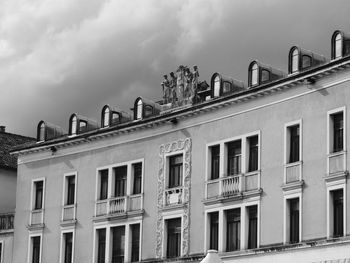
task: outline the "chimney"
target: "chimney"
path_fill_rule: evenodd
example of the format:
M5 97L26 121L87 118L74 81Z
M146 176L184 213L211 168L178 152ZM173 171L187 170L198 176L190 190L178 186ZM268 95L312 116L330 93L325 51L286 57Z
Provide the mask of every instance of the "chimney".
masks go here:
M0 126L0 132L5 132L6 126Z

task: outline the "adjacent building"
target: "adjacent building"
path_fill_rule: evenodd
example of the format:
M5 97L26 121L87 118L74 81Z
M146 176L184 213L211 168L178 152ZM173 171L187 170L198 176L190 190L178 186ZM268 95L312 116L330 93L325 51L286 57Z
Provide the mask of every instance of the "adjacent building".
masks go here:
M43 120L38 124L37 143L18 149L15 153L19 155L14 245L16 252L13 256L13 263L56 263L89 262L93 263L140 262L200 262L208 249L218 250L223 262L343 262L350 259L350 220L348 176L349 158L347 152L350 135L348 131L350 100L350 38L341 31L335 31L331 38L332 58L328 60L321 56L296 46L292 47L288 55L288 73L282 72L257 61L251 62L248 68L248 85L219 73L214 73L209 85L199 79L198 68L191 69L182 66L163 81L163 101L155 102L140 97L136 99L132 115L108 104L102 109L100 124L78 114L71 114L67 132Z

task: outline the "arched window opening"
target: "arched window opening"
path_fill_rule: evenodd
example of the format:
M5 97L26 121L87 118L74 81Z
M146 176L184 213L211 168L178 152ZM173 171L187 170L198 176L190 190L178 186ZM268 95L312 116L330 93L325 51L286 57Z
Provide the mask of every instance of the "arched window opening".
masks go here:
M75 135L77 132L77 118L75 115L71 120L71 135Z
M80 121L79 124L79 132L84 132L86 130L87 126L87 122L85 121Z
M45 141L45 123L43 122L40 124L39 131L38 141Z
M109 107L107 107L104 109L103 116L103 127L107 127L111 124L109 123L110 121L110 112Z
M115 124L120 123L120 115L118 113L114 112L112 114L112 124Z
M141 98L137 103L137 119L142 119L142 114L143 104Z
M302 58L302 68L304 68L302 69L307 68L311 66L311 57L306 55L303 55Z
M297 49L295 48L292 53L291 64L292 62L291 69L291 73L294 73L298 71L299 69L299 53Z
M145 105L144 110L144 116L147 117L153 115L153 107L149 105Z
M251 69L251 86L257 85L258 83L258 66L255 62Z
M338 33L335 38L335 58L339 58L342 57L342 37L340 33Z
M265 82L270 80L270 72L267 70L263 69L261 72L261 82Z
M220 95L220 77L217 75L214 80L214 97L219 97Z

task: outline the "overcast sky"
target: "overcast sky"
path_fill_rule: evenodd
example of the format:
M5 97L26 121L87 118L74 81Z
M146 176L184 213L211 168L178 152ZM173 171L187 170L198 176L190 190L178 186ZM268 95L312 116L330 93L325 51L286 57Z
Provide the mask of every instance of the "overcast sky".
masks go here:
M37 123L42 119L60 126L67 130L69 116L74 112L100 121L100 113L103 105L108 104L129 110L138 96L159 100L162 95L160 83L163 75L177 69L178 65L199 66L200 79L209 81L211 76L216 71L247 83L247 69L250 62L255 59L287 72L287 61L289 48L296 44L330 58L330 39L334 30L341 29L350 33L350 0L164 0L0 0L0 125L7 125L7 131L35 137Z

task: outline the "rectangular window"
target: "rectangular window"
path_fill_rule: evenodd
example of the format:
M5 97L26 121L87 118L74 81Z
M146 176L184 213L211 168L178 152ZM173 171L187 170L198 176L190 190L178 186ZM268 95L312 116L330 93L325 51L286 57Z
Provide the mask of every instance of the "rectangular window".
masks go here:
M126 195L127 179L127 166L119 166L121 167L117 167L113 170L115 170L115 189L114 196L117 197L124 196Z
M142 179L142 163L136 163L134 164L133 165L133 194L139 194L141 193Z
M213 249L218 250L218 242L219 224L219 214L218 212L214 212L209 214L210 226L210 237L209 249Z
M255 206L249 206L248 209L248 249L252 249L257 248L257 232L258 224L257 217L257 205L253 205Z
M289 137L289 163L297 162L300 161L300 155L299 157L300 149L300 127L299 125L300 124L288 127Z
M120 226L111 228L112 230L112 259L111 263L123 263L124 261L124 257L125 237L125 226Z
M226 245L226 251L233 251L238 250L240 249L241 223L240 219L241 213L240 208L236 208L236 209L227 210L226 213L226 221L227 225L226 234L227 234L226 239L227 244Z
M182 185L183 171L183 155L182 154L178 155L169 157L169 185L168 183L169 188L172 188L177 187Z
M105 169L100 171L100 198L98 199L102 200L107 199L108 195L108 169Z
M298 243L299 241L299 198L288 199L289 209L289 222L290 226L289 228L290 232L289 235L290 239L289 242L292 243Z
M43 186L44 182L42 181L36 181L35 183L34 181L34 186L35 194L34 199L35 197L34 204L34 209L37 210L44 208L43 207Z
M167 227L167 258L171 258L178 257L181 255L181 218L177 218L175 219L170 219L166 221Z
M248 138L249 150L248 170L248 172L250 172L258 170L258 163L259 145L258 137L257 135Z
M338 237L343 236L343 230L344 224L343 215L344 208L343 195L343 191L341 188L340 190L336 190L331 192L333 201L333 235L334 237Z
M97 232L97 238L98 242L97 247L97 263L105 263L105 258L106 240L106 229L98 229Z
M64 233L63 236L64 245L63 246L64 251L63 252L64 263L72 263L73 261L73 233L71 232L67 233Z
M241 140L237 141L236 141L228 143L227 146L228 157L227 162L227 174L228 176L233 175L237 175L241 173Z
M131 226L131 262L135 262L139 261L140 242L140 224L134 224L132 225Z
M343 119L343 112L338 112L340 113L332 114L331 116L333 124L333 152L338 152L343 150L343 139L344 133L343 135L344 130Z
M219 178L220 157L220 145L210 146L211 160L211 175L210 179L213 180Z
M67 187L67 198L66 205L71 205L75 204L75 175L71 175L73 176L68 176L66 177Z
M40 263L40 255L41 241L41 237L39 236L33 236L35 237L31 237L32 250L32 254L31 261L33 263Z

